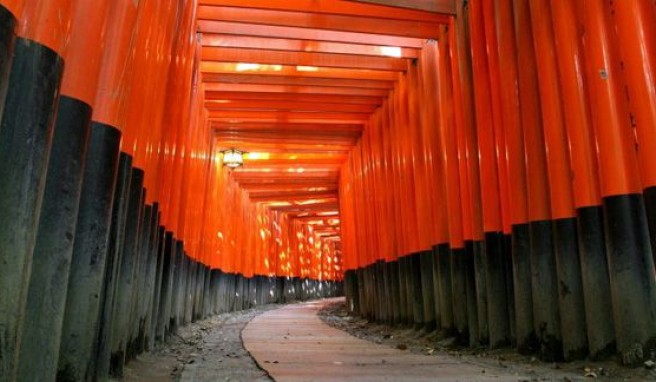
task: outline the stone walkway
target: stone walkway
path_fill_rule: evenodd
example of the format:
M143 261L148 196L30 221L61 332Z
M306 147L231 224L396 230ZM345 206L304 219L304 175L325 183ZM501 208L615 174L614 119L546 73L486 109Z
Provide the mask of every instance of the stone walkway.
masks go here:
M490 368L490 364L482 366L445 355L419 355L362 340L326 325L316 314L324 305L337 301L333 299L319 301L285 306L279 309L267 312L253 319L243 330L242 337L245 347L260 366L264 369L277 381L460 381L528 381L537 380L535 375L519 375L503 368ZM579 379L560 375L551 380L563 381Z

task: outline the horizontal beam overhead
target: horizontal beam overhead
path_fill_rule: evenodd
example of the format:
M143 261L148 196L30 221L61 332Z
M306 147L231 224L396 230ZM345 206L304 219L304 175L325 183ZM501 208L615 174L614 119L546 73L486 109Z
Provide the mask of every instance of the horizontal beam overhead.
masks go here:
M255 84L278 85L307 86L355 87L366 88L386 89L390 90L394 87L394 82L388 81L362 80L346 79L311 78L301 77L286 77L239 73L227 74L203 73L203 80L208 83L215 82L237 84Z
M288 39L264 37L245 36L241 36L221 34L202 34L202 46L250 49L262 49L282 51L311 52L345 54L352 54L366 56L411 58L413 59L418 57L419 49L371 45L352 44L337 42L330 42L295 39Z
M410 9L446 14L455 15L456 11L456 4L455 0L347 0L354 3L364 3L380 5L405 9Z
M206 61L213 61L243 63L292 65L300 66L367 69L393 71L401 72L407 70L407 60L402 58L381 57L337 54L327 53L299 52L285 52L272 50L256 49L245 49L214 47L202 47L202 59Z
M210 90L206 92L206 100L228 100L232 99L239 100L273 100L297 102L311 102L334 103L358 104L379 106L383 100L382 96L333 95L327 94L304 94L265 92L236 91L222 90Z
M341 112L364 113L370 114L376 109L375 105L329 103L309 102L280 101L268 100L222 100L219 102L210 100L205 102L205 106L209 111L232 110L252 110L250 111L263 110L296 111L322 111Z
M404 9L391 9L387 6L373 5L341 0L251 0L247 1L239 0L200 0L198 5L205 6L219 6L240 7L254 9L262 9L298 12L314 14L351 15L349 16L367 17L440 23L444 21L444 16L422 10L417 6L413 11L411 6L403 7ZM430 0L431 2L442 3L447 3L452 1L437 0Z
M327 67L307 67L292 65L252 65L241 63L209 61L202 61L200 67L201 73L238 74L267 75L269 76L315 78L344 79L367 80L372 80L396 82L400 73L386 71L363 69L329 68Z
M206 20L199 20L198 25L199 31L203 33L226 34L267 37L274 36L285 38L308 40L341 42L357 44L379 45L414 48L422 48L426 39L419 38L396 36L389 36L367 33L346 32L314 29L305 28L294 26L258 25L232 21Z
M265 93L307 94L344 95L374 97L382 98L388 95L387 89L373 89L345 87L311 86L299 86L244 84L205 83L205 89L209 92L217 91L220 92L242 92Z
M247 9L238 7L206 6L200 5L198 9L198 20L229 21L238 20L242 23L275 26L297 27L333 31L350 32L418 38L429 39L438 39L440 29L436 27L436 22L409 20L386 19L334 14L323 14L319 17L310 13L272 10L252 8ZM448 23L448 17L444 17L443 23Z

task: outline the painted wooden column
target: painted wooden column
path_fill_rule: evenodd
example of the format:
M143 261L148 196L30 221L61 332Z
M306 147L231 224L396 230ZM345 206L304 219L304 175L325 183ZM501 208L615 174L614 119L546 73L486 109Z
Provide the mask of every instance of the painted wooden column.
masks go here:
M617 39L622 42L619 46L622 62L622 69L626 83L626 87L632 124L637 134L637 149L646 209L651 235L652 252L656 263L656 200L656 163L653 159L653 154L656 150L656 82L654 78L656 74L656 6L649 0L628 1L617 1L611 3L612 12Z
M3 115L8 86L9 75L13 59L18 21L21 17L25 0L3 0L0 4L0 120Z
M598 164L591 123L590 108L585 80L583 50L580 34L581 29L576 17L576 7L574 2L555 2L551 4L555 43L558 61L559 83L562 89L563 115L566 128L570 155L571 170L573 174L572 184L573 196L576 209L580 260L589 354L593 359L614 352L613 346L615 338L611 305L605 302L610 301L610 289L604 237Z
M503 260L503 223L502 219L499 168L497 164L496 144L494 126L495 122L493 113L492 94L486 44L487 35L484 22L484 14L481 3L470 3L471 48L472 54L475 102L480 169L483 216L483 223L485 235L485 254L487 262L487 293L489 336L490 346L494 348L506 345L510 340L508 309L506 290L506 281Z
M624 90L624 80L620 62L619 45L613 33L610 5L605 1L591 0L578 4L577 13L583 27L584 50L587 64L585 68L591 107L592 123L595 134L598 153L605 222L606 244L610 275L611 293L617 343L617 348L625 364L636 364L654 348L656 334L656 281L653 276L654 263L643 196L643 190L628 104Z
M456 121L462 118L462 124L458 128L458 152L461 163L460 175L462 191L469 193L469 197L463 196L463 208L465 244L465 250L472 257L468 265L472 268L469 276L468 287L468 300L473 300L469 303L468 314L470 320L470 344L486 344L488 340L487 298L486 279L487 271L486 258L484 254L484 237L482 207L480 168L478 158L478 145L476 131L476 120L470 38L470 15L464 1L459 0L457 4L457 15L450 29L455 41L451 43L454 85L455 106L462 108L456 115ZM475 324L471 322L472 318L476 320Z
M6 96L0 131L0 226L4 227L0 232L0 286L4 296L0 302L0 355L0 379L14 380L16 376L20 338L23 324L33 253L35 245L49 159L64 62L63 56L69 36L74 1L64 0L26 2L19 22L18 37L15 42L12 67L6 87ZM0 70L6 70L6 63L0 65Z
M46 380L56 375L68 285L69 274L72 258L92 111L104 48L103 39L109 7L108 0L91 5L79 2L74 5L70 39L65 51L66 69L64 73L46 182L44 198L41 209L39 226L33 260L19 365L19 380Z
M559 288L568 288L569 294L559 293L560 324L547 328L546 333L554 336L554 342L550 342L548 354L543 354L545 358L556 359L563 355L567 359L581 358L587 354L587 339L584 310L579 309L583 304L583 299L574 204L572 190L570 160L563 116L562 92L558 80L558 67L554 39L551 10L546 0L530 1L530 6L534 37L534 45L537 59L538 81L540 93L550 189L553 235ZM563 337L559 330L568 334ZM562 345L558 343L562 338Z

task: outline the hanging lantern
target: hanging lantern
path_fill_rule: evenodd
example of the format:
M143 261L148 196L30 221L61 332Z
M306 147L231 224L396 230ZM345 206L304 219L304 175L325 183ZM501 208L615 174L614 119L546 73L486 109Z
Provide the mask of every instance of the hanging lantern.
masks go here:
M228 167L234 169L243 165L244 164L243 160L243 156L244 152L236 149L232 148L227 150L222 151L223 155L223 165Z

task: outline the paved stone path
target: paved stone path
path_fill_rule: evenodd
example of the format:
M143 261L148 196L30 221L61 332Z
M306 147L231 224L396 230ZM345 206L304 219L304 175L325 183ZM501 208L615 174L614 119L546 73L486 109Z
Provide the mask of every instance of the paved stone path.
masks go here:
M317 312L325 305L336 301L336 299L319 301L285 306L279 309L267 312L253 319L243 330L242 337L245 346L259 365L263 368L277 381L460 381L532 381L536 375L520 375L508 370L492 368L488 365L482 366L445 355L425 355L415 354L359 339L327 325L317 316ZM559 376L552 380L563 381L563 376Z

